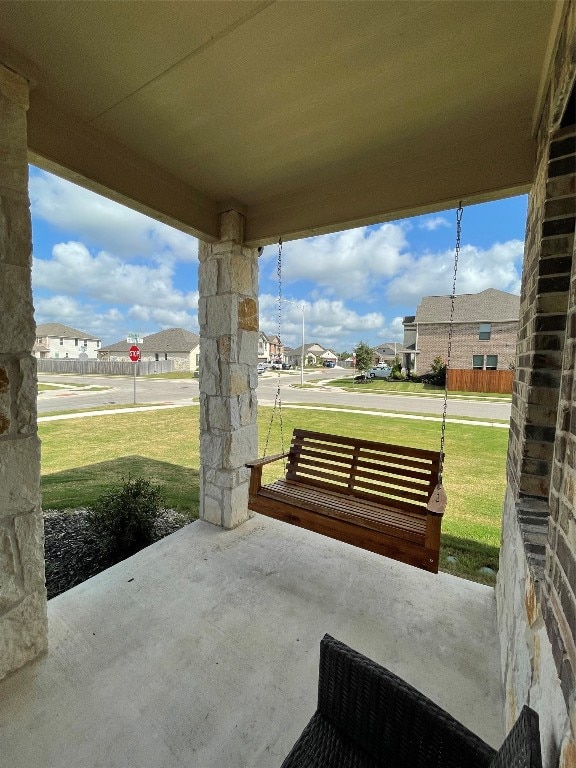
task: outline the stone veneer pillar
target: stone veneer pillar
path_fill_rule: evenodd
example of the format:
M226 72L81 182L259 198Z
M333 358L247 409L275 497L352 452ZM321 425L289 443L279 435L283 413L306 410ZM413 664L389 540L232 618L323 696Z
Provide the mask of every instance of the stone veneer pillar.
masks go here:
M200 391L201 422L200 427L200 518L225 528L233 528L252 516L247 507L249 475L243 464L257 456L257 375L256 370L258 331L258 251L243 246L243 216L232 209L220 215L220 240L214 244L200 243L199 259Z
M31 288L31 223L29 210L26 112L28 104L28 84L20 76L0 66L0 679L47 649L47 607L44 577L43 523L40 502L40 448L36 424L36 364L31 352L36 338Z

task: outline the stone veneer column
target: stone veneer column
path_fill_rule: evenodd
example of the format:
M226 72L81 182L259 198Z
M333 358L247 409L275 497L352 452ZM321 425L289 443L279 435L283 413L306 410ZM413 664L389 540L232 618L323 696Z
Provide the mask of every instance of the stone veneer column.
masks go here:
M44 582L43 521L40 503L40 448L36 424L36 364L31 352L36 337L31 290L31 226L28 195L27 133L26 114L28 103L28 84L20 76L0 66L0 679L47 649L46 592Z
M201 422L200 427L200 515L202 519L225 528L233 528L253 515L247 508L249 473L244 463L256 457L258 441L257 426L256 370L258 331L258 251L243 246L243 216L231 209L220 216L220 240L214 244L200 243L199 259L200 387Z

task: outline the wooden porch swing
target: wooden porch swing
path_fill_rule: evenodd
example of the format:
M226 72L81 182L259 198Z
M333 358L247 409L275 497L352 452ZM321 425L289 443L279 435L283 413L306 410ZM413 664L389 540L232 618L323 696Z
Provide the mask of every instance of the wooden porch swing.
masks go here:
M251 510L432 572L438 572L442 517L448 500L442 482L448 389L446 380L439 452L298 429L294 429L289 450L284 452L281 404L281 377L279 373L276 396L266 441L265 455L275 414L279 414L282 452L247 463L251 471L248 506ZM446 373L450 364L457 269L460 249L462 209L461 203L457 212L457 226ZM268 484L262 485L263 466L281 459L285 459L285 477ZM282 244L280 239L278 253L278 336L280 340L282 289L281 271Z

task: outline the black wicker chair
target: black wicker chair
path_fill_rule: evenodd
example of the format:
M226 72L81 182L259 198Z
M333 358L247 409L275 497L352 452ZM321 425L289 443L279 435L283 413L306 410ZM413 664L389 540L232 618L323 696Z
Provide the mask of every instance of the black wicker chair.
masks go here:
M538 714L526 706L498 752L417 690L389 671L326 634L321 642L318 709L283 763L281 768L541 768Z

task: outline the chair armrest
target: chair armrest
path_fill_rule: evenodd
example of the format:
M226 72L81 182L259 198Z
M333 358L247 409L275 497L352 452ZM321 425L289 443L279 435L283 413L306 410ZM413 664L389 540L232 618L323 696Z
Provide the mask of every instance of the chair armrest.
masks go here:
M251 468L262 466L288 456L290 452L286 452L277 454L257 459L254 460L245 464L246 467Z
M321 642L318 711L379 764L404 768L425 764L433 768L487 768L496 754L495 750L461 724L445 711L403 680L376 663L326 634ZM421 761L423 748L426 755L426 762Z

